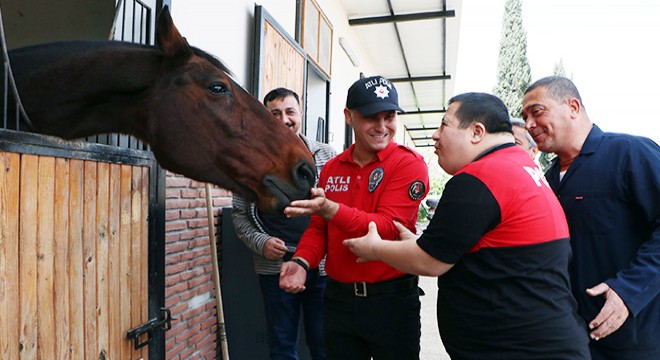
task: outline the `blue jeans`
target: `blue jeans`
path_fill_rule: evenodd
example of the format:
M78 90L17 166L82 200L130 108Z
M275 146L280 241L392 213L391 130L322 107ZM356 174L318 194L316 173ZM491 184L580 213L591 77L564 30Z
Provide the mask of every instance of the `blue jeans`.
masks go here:
M323 325L323 299L327 277L318 275L318 269L313 269L308 271L305 291L295 294L287 293L279 287L279 275L259 275L259 280L264 301L269 342L270 360L298 360L298 333L301 310L302 310L306 340L313 360L325 360L326 356Z

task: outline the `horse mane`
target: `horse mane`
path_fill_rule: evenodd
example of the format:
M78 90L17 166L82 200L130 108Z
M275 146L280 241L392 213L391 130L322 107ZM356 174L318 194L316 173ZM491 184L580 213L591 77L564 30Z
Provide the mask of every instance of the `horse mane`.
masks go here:
M192 46L190 47L195 55L203 58L210 62L215 66L219 68L228 75L235 81L236 81L235 75L229 69L220 59L215 56L208 53L198 48Z
M117 47L141 49L148 50L148 49L159 50L157 46L120 41L87 40L75 40L73 41L61 41L43 44L30 45L25 47L10 50L10 56L17 57L24 53L37 53L41 56L31 56L29 62L23 63L17 62L16 64L12 63L12 68L22 68L17 70L20 72L23 67L33 67L39 63L51 63L59 58L68 57L73 53L78 52L82 52L97 49ZM218 58L198 48L191 46L194 55L204 58L230 76L236 81L235 76L223 62Z

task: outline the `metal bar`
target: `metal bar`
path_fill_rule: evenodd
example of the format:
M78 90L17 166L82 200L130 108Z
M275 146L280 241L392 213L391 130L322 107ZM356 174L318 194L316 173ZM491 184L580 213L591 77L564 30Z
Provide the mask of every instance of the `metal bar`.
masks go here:
M402 82L425 81L447 80L451 80L451 75L448 75L445 74L441 75L419 76L402 77L394 78L389 78L387 79L391 82Z
M393 15L374 17L361 18L349 19L349 25L355 26L398 22L422 20L448 18L455 17L455 10L446 10L444 11L438 11L422 13L415 13L399 15Z
M432 114L445 113L446 111L446 109L440 109L436 110L430 110L404 111L406 112L400 114L400 116L411 115L428 114Z
M409 132L412 131L433 131L437 130L437 127L427 127L423 126L425 127L405 127L405 130Z

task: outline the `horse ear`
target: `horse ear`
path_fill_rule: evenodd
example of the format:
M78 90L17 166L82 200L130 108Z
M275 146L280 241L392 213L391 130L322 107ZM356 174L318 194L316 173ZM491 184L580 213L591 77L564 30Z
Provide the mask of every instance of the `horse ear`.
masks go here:
M156 27L156 41L158 46L165 55L170 57L182 55L187 57L192 55L193 53L185 38L183 38L174 24L170 14L169 8L168 6L164 6L158 17Z

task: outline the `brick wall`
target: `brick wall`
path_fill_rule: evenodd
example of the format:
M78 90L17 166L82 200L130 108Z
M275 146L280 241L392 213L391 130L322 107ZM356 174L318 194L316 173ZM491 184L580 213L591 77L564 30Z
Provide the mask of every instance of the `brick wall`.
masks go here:
M220 358L221 350L218 343L215 291L213 273L211 249L208 236L205 184L168 172L166 183L166 217L165 302L175 319L172 323L172 329L166 332L166 356L167 360L200 359L213 359ZM220 234L219 213L223 207L231 205L231 192L212 186L212 195L216 234Z

